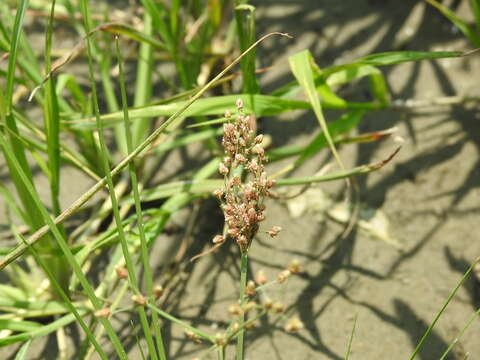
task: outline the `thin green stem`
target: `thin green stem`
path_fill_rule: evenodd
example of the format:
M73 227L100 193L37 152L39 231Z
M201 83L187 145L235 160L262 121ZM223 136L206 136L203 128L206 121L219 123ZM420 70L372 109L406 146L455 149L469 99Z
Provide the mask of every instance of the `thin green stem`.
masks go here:
M244 301L245 295L245 291L247 279L248 261L248 256L247 252L243 252L241 256L240 281L240 291L239 302L241 306ZM237 343L236 360L244 360L244 329L245 315L242 313L239 317L239 330L237 338Z
M442 355L442 357L438 360L444 360L453 347L457 344L459 340L463 335L464 333L473 322L476 318L480 316L480 307L477 311L472 314L469 319L465 325L458 333L454 339L449 345L448 347Z
M184 328L185 329L189 330L196 335L204 339L209 341L214 344L215 342L214 338L213 337L194 327L173 316L158 308L152 304L147 304L148 308L149 307L163 317Z
M86 313L83 310L81 315L67 295L63 289L61 285L57 280L55 274L52 273L42 258L33 247L30 247L30 250L35 259L40 265L43 269L47 275L51 283L63 300L66 307L68 308L84 331L88 339L91 343L93 347L97 352L102 359L107 360L108 358L106 354L101 347L92 332L86 324L82 318L82 314ZM21 240L25 242L25 240L19 233L18 235Z
M219 346L217 350L217 356L218 360L224 360L225 358L225 346Z
M480 262L480 256L472 264L469 268L464 274L458 283L445 302L441 309L437 314L435 318L430 325L422 337L414 351L409 360L413 360L422 348L426 340L432 331L437 322L453 298L460 287L461 287L472 271L476 264Z
M350 356L353 340L355 334L357 319L357 313L354 318L354 321L351 333L348 344L347 349L346 355L345 356L345 360L348 360Z
M151 301L153 298L153 277L150 264L147 242L144 227L138 181L134 161L129 164L129 171L132 184L137 221L137 225L140 237L141 255L144 271L144 278L148 297ZM124 114L124 128L126 137L127 151L129 155L133 150L133 139L131 129L131 124L128 113L127 97L125 83L125 76L123 68L123 61L119 45L118 37L116 37L116 49L119 66L121 95ZM152 319L155 335L157 347L160 354L160 359L165 360L166 356L163 340L160 329L158 316L156 312L152 312Z
M119 210L119 208L111 173L109 162L109 154L105 142L103 124L100 119L100 115L93 64L93 46L91 38L87 36L86 40L87 44L87 53L89 74L91 83L93 106L99 134L100 152L103 169L106 176L106 180L112 205L112 209L125 262L127 268L129 283L134 293L141 295L135 271L135 267L129 249ZM137 309L151 358L154 360L158 359L155 349L151 332L148 322L144 306L138 306ZM87 0L82 0L82 7L85 20L85 29L88 34L91 28L89 22L89 12Z

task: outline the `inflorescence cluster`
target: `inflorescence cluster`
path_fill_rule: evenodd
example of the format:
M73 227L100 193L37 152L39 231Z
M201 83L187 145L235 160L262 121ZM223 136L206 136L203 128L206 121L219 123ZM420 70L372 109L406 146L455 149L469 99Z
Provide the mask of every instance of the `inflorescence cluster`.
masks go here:
M275 184L274 180L268 180L264 165L266 160L264 148L262 147L263 135L255 135L255 124L251 116L243 114L243 103L240 98L236 103L238 114L234 116L228 112L224 116L229 120L223 125L224 133L222 142L225 152L223 160L219 165L219 173L224 176L225 188L216 190L213 194L221 201L226 225L226 233L222 235L216 235L212 241L216 244L221 244L228 238L235 240L243 253L247 252L252 240L259 228L259 223L265 219L265 208L264 201L270 194L270 190ZM267 232L274 237L280 230L278 226ZM246 171L246 182L242 182L242 174Z

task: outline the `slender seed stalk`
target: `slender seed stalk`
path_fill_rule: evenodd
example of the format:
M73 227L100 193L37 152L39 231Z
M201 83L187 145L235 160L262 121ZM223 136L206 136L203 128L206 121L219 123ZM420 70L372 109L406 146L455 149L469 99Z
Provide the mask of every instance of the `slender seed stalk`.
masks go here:
M244 301L245 295L245 291L247 279L248 259L248 255L246 252L242 254L241 258L240 281L240 289L239 302L242 306ZM236 360L244 360L244 330L245 316L243 312L239 317L239 330L237 338L237 347Z

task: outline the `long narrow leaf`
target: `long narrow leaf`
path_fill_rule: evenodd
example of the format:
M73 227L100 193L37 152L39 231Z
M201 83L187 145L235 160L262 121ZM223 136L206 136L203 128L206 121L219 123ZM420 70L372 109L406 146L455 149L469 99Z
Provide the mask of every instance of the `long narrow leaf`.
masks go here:
M343 170L345 168L341 159L337 152L336 148L330 135L326 121L324 117L319 96L316 89L313 71L312 70L312 65L313 59L309 51L304 51L290 57L289 61L291 69L298 82L308 98L310 103L324 133L330 148L337 162Z

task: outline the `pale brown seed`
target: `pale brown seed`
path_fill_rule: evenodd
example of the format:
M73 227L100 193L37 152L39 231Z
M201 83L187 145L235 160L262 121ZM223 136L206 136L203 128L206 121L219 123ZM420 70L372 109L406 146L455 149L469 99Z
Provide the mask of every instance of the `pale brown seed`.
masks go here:
M106 318L110 317L111 313L111 309L107 307L106 307L99 310L95 311L95 316L99 318Z
M254 296L256 293L256 286L254 281L250 280L247 283L245 290L246 295L249 296Z
M225 241L225 237L221 235L217 235L213 238L212 242L215 244L220 244L224 242Z
M124 279L128 278L128 273L127 269L123 266L117 266L115 270L116 270L117 277L120 279Z
M301 272L301 267L298 260L296 259L295 259L291 261L287 268L292 274L297 274Z
M286 308L285 305L280 302L275 302L272 306L273 311L277 313L281 313L285 311Z
M156 285L153 290L153 295L155 300L159 299L163 294L164 293L164 289L163 286L159 285Z
M219 172L220 174L225 176L226 175L227 175L229 171L227 166L222 162L219 165Z
M293 317L287 321L284 328L286 332L290 333L294 333L304 328L304 325L302 321L297 317Z
M243 314L243 310L240 306L239 304L233 304L228 307L228 311L231 315L236 316L242 315Z
M291 274L292 273L288 270L285 270L281 272L277 275L277 281L278 283L282 283L286 281Z
M133 295L131 299L132 299L133 302L140 306L142 306L146 305L147 301L145 297L142 295Z
M243 103L242 98L241 100L240 98L236 100L236 105L238 110L242 110L243 108Z
M255 282L259 285L264 285L268 281L264 271L262 270L260 270L256 273L255 278Z

